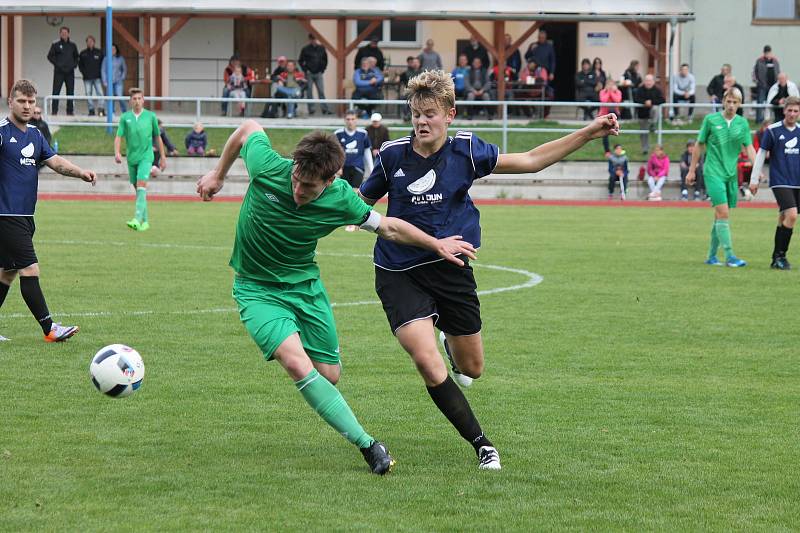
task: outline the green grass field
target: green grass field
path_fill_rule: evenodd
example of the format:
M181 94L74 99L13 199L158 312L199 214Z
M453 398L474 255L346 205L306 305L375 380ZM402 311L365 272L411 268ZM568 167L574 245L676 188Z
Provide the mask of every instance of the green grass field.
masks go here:
M800 526L798 467L800 428L796 311L798 273L769 271L774 211L746 208L733 213L736 253L752 263L742 270L703 266L712 214L706 209L483 206L484 240L475 271L481 290L524 284L528 277L489 265L535 272L545 278L539 286L482 296L487 372L466 392L487 433L502 452L502 472L479 472L474 454L434 407L411 363L391 335L381 309L375 302L370 254L374 235L339 231L321 242L319 262L335 308L345 368L339 387L368 431L386 442L399 463L385 479L370 474L359 453L312 413L278 365L265 362L239 322L230 295L231 273L227 265L238 204L151 203L152 230L135 234L124 227L133 203L40 202L36 235L44 288L51 310L66 322L78 323L83 330L66 344L46 345L14 286L0 314L0 332L13 340L0 346L0 531L260 530L393 531L668 530L797 530ZM139 349L147 365L144 385L133 397L114 400L97 393L87 376L90 359L100 347L119 341Z

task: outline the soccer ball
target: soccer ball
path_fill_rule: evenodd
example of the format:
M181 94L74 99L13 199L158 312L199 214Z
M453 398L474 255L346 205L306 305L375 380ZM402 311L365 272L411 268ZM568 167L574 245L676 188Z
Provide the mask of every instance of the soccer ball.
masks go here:
M145 373L145 366L139 353L134 349L122 344L113 344L102 348L95 354L90 364L90 374L92 382L99 391L113 397L125 397L130 395L140 387Z

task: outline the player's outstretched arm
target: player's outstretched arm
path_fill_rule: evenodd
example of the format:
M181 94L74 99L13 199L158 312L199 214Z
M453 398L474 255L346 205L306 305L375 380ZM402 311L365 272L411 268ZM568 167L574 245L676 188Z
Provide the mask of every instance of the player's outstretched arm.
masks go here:
M464 241L460 235L439 239L431 236L409 223L394 217L381 217L376 232L382 238L403 244L410 245L431 250L444 259L460 266L465 263L456 256L462 254L471 259L476 259L476 251L472 244Z
M561 160L566 156L580 148L591 140L608 135L619 135L619 125L615 113L610 113L596 118L586 126L559 139L554 140L539 146L527 152L506 154L499 155L498 161L493 173L507 174L520 173L535 173Z
M243 146L247 139L252 133L263 130L262 126L254 120L246 120L234 131L226 142L221 155L217 163L216 167L200 178L197 182L197 192L204 201L210 201L222 188L226 175L237 158Z
M89 170L85 170L69 161L66 158L56 155L44 161L44 164L59 174L78 178L86 182L91 183L93 187L96 182L96 175L94 171Z

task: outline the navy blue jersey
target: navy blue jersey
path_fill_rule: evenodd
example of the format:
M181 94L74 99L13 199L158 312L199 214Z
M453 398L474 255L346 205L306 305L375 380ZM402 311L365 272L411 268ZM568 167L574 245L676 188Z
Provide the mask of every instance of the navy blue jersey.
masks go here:
M357 128L353 133L349 132L345 129L339 129L335 131L335 135L339 140L345 152L346 156L344 167L354 167L364 172L364 155L366 150L371 150L371 144L366 130L362 128Z
M388 193L388 206L387 215L405 220L432 236L441 238L458 235L476 247L480 247L480 232L479 213L468 193L473 181L491 174L497 163L499 151L497 146L485 142L470 132L460 131L454 137L450 137L438 152L427 158L416 153L412 147L412 136L384 143L381 148L372 175L359 187L363 197L378 200ZM376 266L389 270L403 270L441 259L436 253L416 247L399 244L379 238L376 242L374 261Z
M800 188L800 126L790 130L781 121L770 125L762 136L760 148L770 152L770 158L769 187Z
M56 156L40 131L36 127L28 125L26 131L22 131L6 118L0 121L0 216L33 216L37 199L38 183L38 163Z

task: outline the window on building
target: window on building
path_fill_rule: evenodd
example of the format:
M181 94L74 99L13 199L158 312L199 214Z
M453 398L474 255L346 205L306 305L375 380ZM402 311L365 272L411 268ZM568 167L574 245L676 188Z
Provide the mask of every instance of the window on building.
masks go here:
M785 23L796 23L800 22L800 0L754 0L753 17L754 22Z
M373 35L377 35L380 41L379 45L383 47L411 47L413 48L421 46L419 36L421 31L420 22L411 20L385 20L373 31ZM368 26L371 21L367 20L357 20L353 26L353 38L362 32ZM370 36L367 36L365 41L361 44L366 44Z

